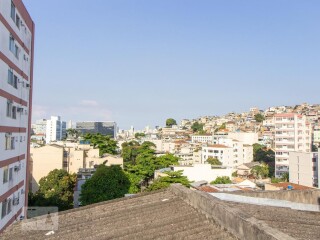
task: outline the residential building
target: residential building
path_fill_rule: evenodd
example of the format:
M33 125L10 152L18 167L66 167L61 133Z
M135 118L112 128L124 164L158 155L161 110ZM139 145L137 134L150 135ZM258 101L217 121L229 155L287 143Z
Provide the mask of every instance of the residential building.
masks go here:
M234 166L233 153L233 148L225 145L219 144L214 144L212 145L203 146L202 149L202 163L208 163L206 162L209 157L216 158L221 162L223 166L233 167Z
M15 221L24 218L26 215L25 207L28 199L28 175L29 153L31 126L32 97L33 81L34 32L34 24L30 16L21 0L1 0L0 3L0 106L0 215L0 233L8 226Z
M285 173L289 173L289 153L293 151L304 152L311 152L311 125L307 121L305 116L299 114L293 113L285 113L283 114L277 114L274 116L275 128L275 177L281 177Z
M35 135L36 135L40 134L45 135L46 133L47 120L45 119L39 119L41 120L36 120L36 123L32 125L34 126L33 130Z
M311 187L315 187L319 188L320 184L320 170L319 152L290 152L289 155L289 179L291 183L293 183L305 186Z
M244 144L253 145L254 143L258 143L258 133L254 132L231 132L228 134L228 138L234 139L244 143Z
M38 189L39 180L43 177L47 175L51 171L55 169L63 169L71 173L78 173L79 169L88 168L94 168L95 165L104 164L108 166L113 165L119 165L123 167L123 157L107 154L102 155L104 156L99 156L99 149L95 149L91 146L87 144L77 144L73 146L66 146L53 144L51 145L47 145L40 147L35 147L31 148L31 158L30 171L31 175L30 182L30 187L32 192L36 192Z
M172 169L174 171L178 171L182 170L184 176L187 176L190 181L199 181L204 180L209 182L213 181L218 177L226 176L231 178L233 170L233 169L229 167L217 166L214 167L209 164L195 164L192 166L173 166Z
M116 122L102 122L88 121L86 122L77 122L76 125L76 130L77 130L83 134L90 133L94 133L92 134L99 133L103 135L108 135L113 138L116 138L117 130L117 126Z
M313 132L313 144L319 147L320 147L320 126L315 126Z
M60 141L66 137L66 122L61 120L61 117L59 116L51 116L51 119L46 121L46 142L47 144L51 142Z
M213 143L214 141L214 136L211 134L207 134L209 135L192 135L191 138L192 143Z

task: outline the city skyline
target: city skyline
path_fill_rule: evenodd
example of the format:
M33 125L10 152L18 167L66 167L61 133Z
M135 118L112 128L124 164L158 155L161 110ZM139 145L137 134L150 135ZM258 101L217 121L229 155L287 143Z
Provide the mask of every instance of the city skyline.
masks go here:
M320 48L317 43L320 37L320 30L314 27L320 19L318 15L319 3L315 1L286 3L274 1L263 2L249 1L244 2L232 1L219 2L215 1L160 1L151 3L146 1L96 1L96 3L68 1L41 2L32 0L26 0L25 4L37 23L37 36L35 44L35 88L33 114L33 123L36 119L59 115L65 120L82 121L116 121L120 128L128 129L132 125L139 129L145 126L163 125L166 118L172 117L178 120L206 115L221 115L231 111L242 112L254 106L264 109L270 106L298 104L304 102L317 103L317 90L320 86L318 65L320 56Z

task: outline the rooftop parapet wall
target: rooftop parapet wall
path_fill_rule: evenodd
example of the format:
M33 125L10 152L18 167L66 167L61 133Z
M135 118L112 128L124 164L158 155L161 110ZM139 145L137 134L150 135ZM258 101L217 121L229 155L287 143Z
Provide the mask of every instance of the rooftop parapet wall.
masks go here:
M221 201L205 193L197 191L193 191L178 184L174 184L168 189L176 195L180 197L192 206L207 216L207 218L216 222L224 228L240 239L247 240L257 240L255 239L264 240L293 240L294 238L276 229L269 226L264 222L246 214L238 209L232 208L228 206Z
M314 190L286 190L274 191L252 192L235 192L230 194L234 194L241 195L245 196L263 198L268 198L272 199L285 200L293 202L302 203L307 204L320 205L320 190L316 189L312 189Z

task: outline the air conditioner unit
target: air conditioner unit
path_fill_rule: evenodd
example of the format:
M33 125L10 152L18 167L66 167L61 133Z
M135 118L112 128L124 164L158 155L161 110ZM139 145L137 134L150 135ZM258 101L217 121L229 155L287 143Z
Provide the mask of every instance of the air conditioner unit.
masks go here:
M25 194L25 190L23 189L21 189L21 194Z
M14 166L14 171L16 171L16 172L20 170L20 165L18 166Z
M17 110L17 112L21 112L22 113L24 109L20 107L18 107Z
M14 206L19 205L19 198L14 198L13 201L13 203L12 203Z
M30 84L26 83L26 87L29 88L30 86Z

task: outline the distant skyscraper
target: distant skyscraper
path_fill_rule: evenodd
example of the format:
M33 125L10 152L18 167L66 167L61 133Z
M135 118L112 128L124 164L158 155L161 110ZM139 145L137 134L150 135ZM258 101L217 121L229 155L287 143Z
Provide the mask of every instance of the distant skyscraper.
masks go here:
M116 137L117 127L116 123L114 122L92 122L89 121L85 122L77 122L76 125L76 130L80 131L82 134L91 133L99 133L103 135L108 135L114 138Z
M31 117L32 104L33 72L34 34L34 24L30 16L21 0L1 0L0 5L0 96L0 181L0 234L8 226L12 223L26 216L26 208L28 197L28 183L29 173L30 151Z
M46 143L49 143L53 141L59 141L66 137L66 122L61 120L60 116L51 116L51 120L47 120L46 133Z

